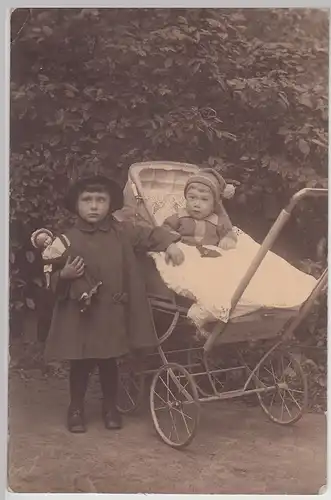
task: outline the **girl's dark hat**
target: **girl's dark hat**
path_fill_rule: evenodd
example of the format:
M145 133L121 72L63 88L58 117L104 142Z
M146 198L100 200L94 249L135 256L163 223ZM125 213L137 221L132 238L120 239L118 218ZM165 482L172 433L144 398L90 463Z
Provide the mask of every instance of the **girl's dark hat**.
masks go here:
M123 194L122 190L120 186L116 181L109 177L104 175L98 174L81 177L70 185L67 193L65 199L65 205L67 209L71 212L75 213L77 200L79 196L84 190L87 186L92 185L96 185L100 184L105 186L111 197L111 208L112 212L118 210L122 209L124 203Z

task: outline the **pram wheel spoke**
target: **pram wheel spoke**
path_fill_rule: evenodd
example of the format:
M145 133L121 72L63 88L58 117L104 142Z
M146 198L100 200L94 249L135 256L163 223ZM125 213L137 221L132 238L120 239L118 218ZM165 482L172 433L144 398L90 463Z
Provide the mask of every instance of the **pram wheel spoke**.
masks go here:
M118 400L117 407L122 414L128 414L133 413L138 410L143 399L144 387L144 383L145 379L144 374L135 367L133 362L129 359L124 359L124 358L118 361L119 375Z
M280 349L276 349L267 357L256 372L255 383L256 388L263 388L264 392L258 392L257 397L262 409L271 420L282 425L288 425L296 422L301 418L307 406L308 394L308 388L305 375L300 364L291 353Z
M185 447L191 442L195 435L199 421L200 413L200 406L198 398L197 388L191 375L184 367L176 363L169 363L162 366L155 374L153 378L150 390L150 407L154 426L160 438L167 444L172 447L179 449Z

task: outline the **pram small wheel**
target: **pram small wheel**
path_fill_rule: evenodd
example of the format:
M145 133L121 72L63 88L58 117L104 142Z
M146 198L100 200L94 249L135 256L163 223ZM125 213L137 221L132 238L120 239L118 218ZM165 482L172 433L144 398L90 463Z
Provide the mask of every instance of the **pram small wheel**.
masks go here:
M273 422L283 425L288 425L297 422L302 416L307 406L308 398L308 387L306 377L300 364L297 360L291 353L281 349L276 349L265 359L257 371L255 379L255 387L267 389L265 391L257 393L258 400L262 409Z
M118 393L118 400L117 407L120 413L125 414L133 413L138 410L142 401L144 392L144 380L145 382L144 374L134 364L132 360L123 358L118 361L119 378Z
M184 367L175 363L170 363L162 366L156 373L153 378L150 391L150 407L154 426L159 436L165 443L174 448L180 449L185 447L192 441L195 436L200 416L200 405L196 386L192 377Z

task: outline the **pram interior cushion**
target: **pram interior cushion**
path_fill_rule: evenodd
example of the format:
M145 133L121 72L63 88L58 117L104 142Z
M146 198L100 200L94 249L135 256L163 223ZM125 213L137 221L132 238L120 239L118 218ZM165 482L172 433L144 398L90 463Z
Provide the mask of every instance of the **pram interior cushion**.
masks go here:
M124 190L124 194L125 206L131 208L138 215L148 221L152 220L149 214L152 214L155 224L161 225L166 218L185 206L184 192L184 188L188 178L199 170L197 166L183 163L168 162L150 162L152 163L135 164L130 168L129 179Z

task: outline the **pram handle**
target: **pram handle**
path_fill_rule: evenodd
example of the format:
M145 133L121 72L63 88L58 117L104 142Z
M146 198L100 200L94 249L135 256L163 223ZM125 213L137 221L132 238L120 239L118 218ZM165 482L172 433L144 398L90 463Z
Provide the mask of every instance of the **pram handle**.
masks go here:
M328 195L328 189L310 188L304 188L293 195L290 200L287 206L282 210L266 236L253 260L234 293L231 302L231 308L230 315L234 310L267 253L271 248L284 226L289 219L293 210L299 202L306 198L313 197L324 197ZM204 350L209 351L213 345L216 339L222 330L222 326L217 325L205 343Z
M323 197L328 195L328 189L322 188L304 188L296 193L292 196L289 203L285 209L287 212L291 213L295 207L302 199L310 197Z

